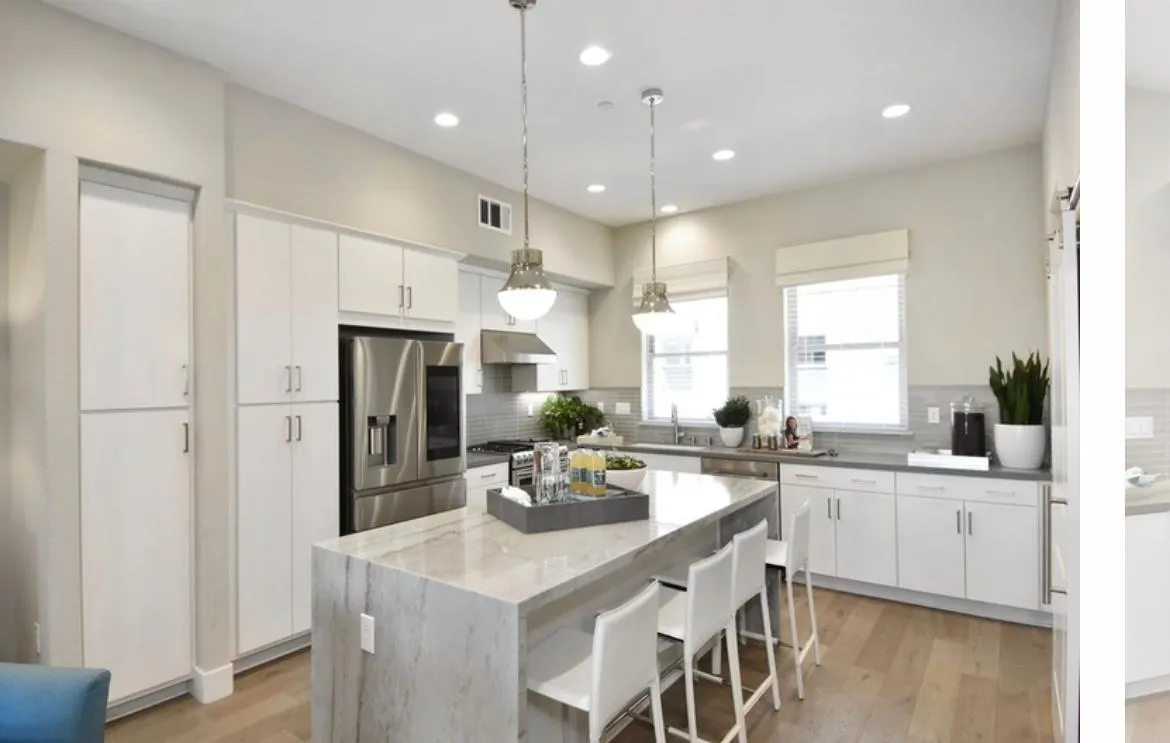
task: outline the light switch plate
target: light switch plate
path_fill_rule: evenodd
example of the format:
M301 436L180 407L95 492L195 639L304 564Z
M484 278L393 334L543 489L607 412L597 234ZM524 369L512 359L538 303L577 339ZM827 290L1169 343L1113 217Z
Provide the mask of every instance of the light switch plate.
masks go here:
M1126 422L1126 439L1148 439L1153 437L1154 433L1153 417L1127 417Z
M373 616L362 613L360 619L360 643L362 651L372 654L375 652L375 645L374 632L375 624Z
M530 403L530 404L527 405L527 417L532 417L534 414L534 405Z
M600 411L604 413L605 411L605 404L603 401L599 401L595 404L599 410Z
M928 423L934 424L938 424L940 421L940 409L937 407L930 407L927 409L928 417Z
M616 405L616 414L621 415L629 415L631 412L630 404L623 402L617 402Z

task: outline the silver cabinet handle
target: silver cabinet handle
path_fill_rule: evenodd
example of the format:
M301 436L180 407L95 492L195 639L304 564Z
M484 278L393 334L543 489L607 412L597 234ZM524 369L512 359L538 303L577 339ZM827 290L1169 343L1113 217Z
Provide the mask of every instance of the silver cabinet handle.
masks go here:
M861 484L875 485L877 484L876 480L871 480L856 478L851 478L850 481L854 483Z
M923 491L934 492L941 492L945 490L944 486L938 486L918 485L918 489Z
M404 285L398 285L399 293L399 306L398 304L399 309L403 309L405 305L404 296Z
M969 511L967 511L967 532L969 536L973 534L972 522L973 523L972 513Z
M827 512L827 516L831 521L833 517L832 510L832 499L826 499Z
M296 419L296 441L302 441L303 423L302 416L297 414Z
M183 394L185 397L189 395L190 391L190 374L188 365L182 365L183 379Z
M407 309L411 309L413 306L413 286L406 286L407 296Z
M190 453L190 425L188 422L183 422L184 444L183 453Z
M989 490L985 491L987 495L1001 496L1012 497L1016 495L1016 493L1012 491L994 490Z
M285 389L286 392L292 392L292 374L293 374L291 366L284 366L287 377L287 383Z
M956 533L962 535L961 519L962 521L962 513L961 509L956 511Z
M303 387L303 370L301 365L295 366L296 374L296 391L301 391Z
M292 442L292 421L291 416L285 416L286 432L286 442Z
M800 473L795 473L795 477L798 479L816 480L820 478L816 475Z
M1055 505L1068 506L1067 499L1051 498L1051 485L1043 485L1044 504L1042 514L1042 553L1042 603L1052 604L1052 595L1057 594L1067 596L1067 590L1053 585L1052 574L1052 529L1051 506Z
M481 474L481 479L491 479L494 475L494 473L490 473Z
M841 519L841 502L840 498L836 498L836 512L837 520L840 521Z

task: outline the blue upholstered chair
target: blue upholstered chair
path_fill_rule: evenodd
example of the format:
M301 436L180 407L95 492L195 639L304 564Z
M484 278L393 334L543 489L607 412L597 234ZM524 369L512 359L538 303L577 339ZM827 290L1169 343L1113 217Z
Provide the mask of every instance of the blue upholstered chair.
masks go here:
M36 665L0 663L0 743L102 743L104 736L110 676L107 670L63 668Z

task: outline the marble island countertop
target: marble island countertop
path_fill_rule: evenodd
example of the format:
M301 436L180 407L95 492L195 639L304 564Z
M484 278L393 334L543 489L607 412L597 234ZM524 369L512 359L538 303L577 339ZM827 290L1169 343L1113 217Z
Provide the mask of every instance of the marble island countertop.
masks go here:
M467 507L320 543L317 548L366 562L374 569L381 567L449 585L519 607L523 613L567 595L581 585L620 570L651 548L669 548L672 538L690 530L717 523L721 518L777 491L777 483L768 481L650 470L635 489L650 494L650 520L529 535L525 535L475 507Z

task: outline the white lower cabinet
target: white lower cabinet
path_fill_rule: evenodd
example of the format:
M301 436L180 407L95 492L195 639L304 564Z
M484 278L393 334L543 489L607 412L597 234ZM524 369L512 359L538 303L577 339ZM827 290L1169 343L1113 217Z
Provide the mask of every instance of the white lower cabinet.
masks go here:
M1160 567L1170 564L1170 513L1126 516L1125 627L1126 662L1125 666L1126 684L1132 684L1170 677L1170 634L1166 630L1170 625L1170 573Z
M832 490L796 485L783 485L782 490L781 506L782 518L782 533L789 529L792 513L807 502L810 508L810 524L811 536L809 548L809 559L811 572L822 575L837 575L836 538L836 527L833 513L834 499Z
M899 587L912 590L964 599L966 593L962 502L900 495L897 500Z
M339 535L339 501L338 494L339 442L338 403L329 402L290 405L241 406L238 410L237 564L238 652L242 654L270 645L311 628L311 544Z
M499 464L469 469L465 473L464 478L466 482L467 492L466 507L482 510L486 508L486 496L489 489L502 487L508 484L509 466L506 462Z
M84 665L112 671L109 699L113 703L188 676L192 668L192 598L191 435L188 409L81 414L81 497L82 627Z
M843 491L834 491L836 524L836 575L841 578L894 587L897 583L897 535L895 497L889 494Z
M1038 610L1040 597L1039 574L1038 512L1034 507L975 502L965 502L966 564L966 595L970 600L1034 610Z

